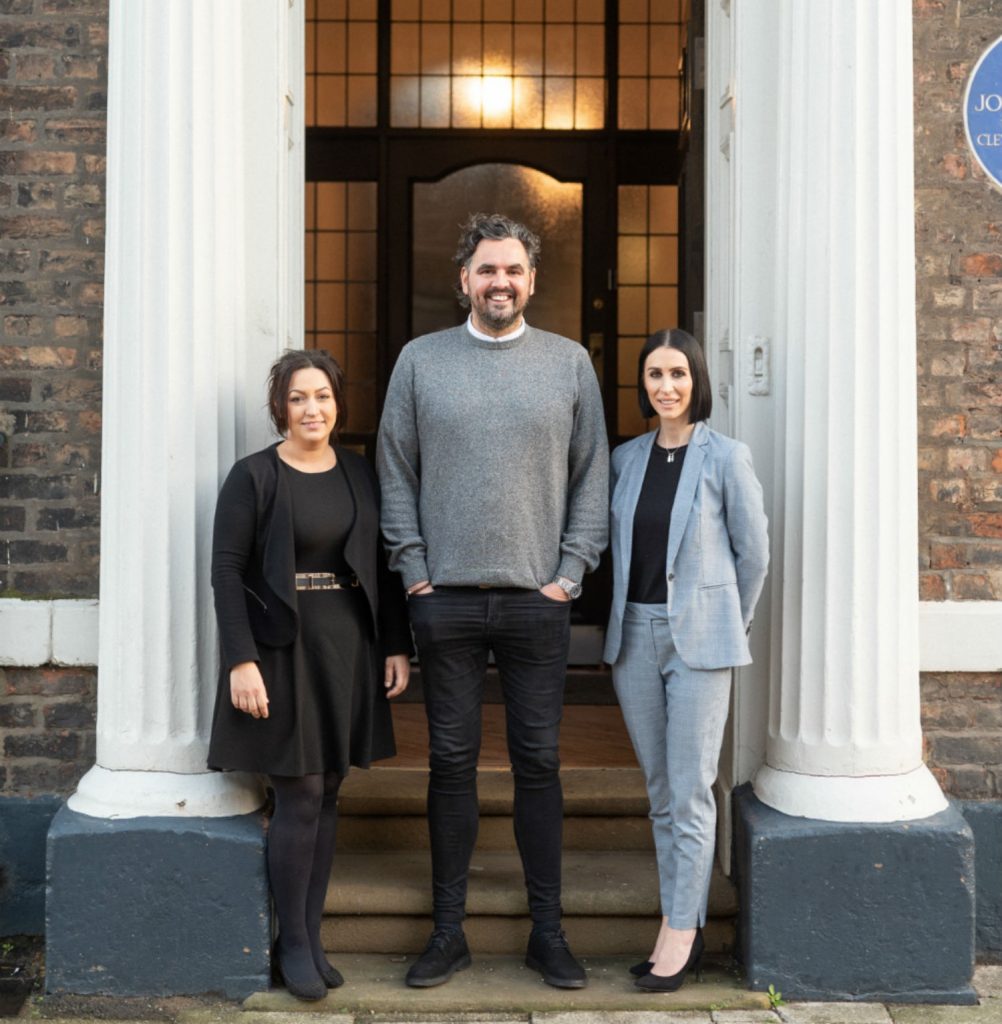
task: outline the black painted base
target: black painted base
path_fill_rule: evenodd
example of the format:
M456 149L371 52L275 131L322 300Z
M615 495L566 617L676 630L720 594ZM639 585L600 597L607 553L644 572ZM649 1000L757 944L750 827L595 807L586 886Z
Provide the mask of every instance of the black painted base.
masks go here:
M110 820L80 815L64 806L56 815L48 834L46 930L47 949L46 990L50 993L133 995L173 995L218 992L237 999L267 987L269 979L270 917L262 816L258 814L227 818L145 818Z
M771 983L789 999L971 1004L978 1001L970 983L974 964L975 886L973 833L955 807L919 821L880 824L828 822L787 816L761 803L747 784L735 791L736 860L741 903L740 950L751 989L766 990Z
M0 937L16 935L41 935L44 931L45 909L45 861L46 837L51 821L63 801L57 796L40 796L32 799L13 797L0 798Z
M1002 800L985 801L959 801L958 807L971 828L975 837L976 853L977 910L976 941L976 952L979 962L1002 963Z

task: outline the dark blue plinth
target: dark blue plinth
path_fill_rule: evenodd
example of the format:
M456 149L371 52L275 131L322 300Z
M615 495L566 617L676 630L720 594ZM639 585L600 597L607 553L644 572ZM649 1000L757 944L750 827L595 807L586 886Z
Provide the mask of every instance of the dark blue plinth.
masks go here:
M974 965L975 892L973 835L956 807L919 821L880 824L828 822L787 816L761 803L747 784L735 791L736 859L741 902L740 951L752 990L766 990L771 983L789 999L974 1004L977 1000L970 983Z
M975 838L976 854L977 909L976 940L976 952L979 962L1002 963L1002 800L958 802L958 807L971 828Z
M45 859L46 835L53 817L63 801L57 796L40 796L32 799L13 797L0 798L0 936L23 935L41 935L44 930L45 892Z
M50 993L133 995L170 995L220 992L235 999L267 987L269 978L270 920L263 821L259 814L227 818L143 818L108 820L80 815L63 806L54 817L47 839L46 990Z

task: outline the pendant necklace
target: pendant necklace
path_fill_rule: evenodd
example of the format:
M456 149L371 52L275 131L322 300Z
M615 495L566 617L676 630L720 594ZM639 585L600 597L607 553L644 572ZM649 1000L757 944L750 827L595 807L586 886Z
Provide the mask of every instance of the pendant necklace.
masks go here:
M685 445L679 445L674 448L666 449L666 463L673 463L675 459L676 452Z

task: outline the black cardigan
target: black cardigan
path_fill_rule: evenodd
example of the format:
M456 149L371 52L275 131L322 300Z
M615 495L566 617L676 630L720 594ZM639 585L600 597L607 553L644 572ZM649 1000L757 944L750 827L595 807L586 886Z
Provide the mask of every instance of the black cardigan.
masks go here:
M258 660L257 643L280 648L295 642L298 626L291 497L285 476L280 472L277 444L239 460L229 473L218 498L214 522L211 575L224 671L242 662ZM376 475L364 456L335 445L336 454L354 498L356 515L345 545L345 557L366 595L375 639L383 656L413 653L404 590L399 575L388 570L379 532L380 495Z

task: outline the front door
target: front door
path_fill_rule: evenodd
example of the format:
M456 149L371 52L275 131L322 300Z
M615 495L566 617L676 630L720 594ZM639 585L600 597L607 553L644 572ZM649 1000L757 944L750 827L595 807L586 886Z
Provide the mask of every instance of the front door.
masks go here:
M679 297L680 58L685 38L682 4L675 0L512 0L492 7L471 0L312 0L307 21L306 343L331 350L347 372L349 419L345 441L372 454L388 377L401 347L413 336L457 323L465 316L452 294L458 276L451 259L460 223L474 210L498 211L523 220L543 238L542 259L528 321L578 340L587 347L603 391L610 442L616 443L647 429L636 404L636 355L649 331L683 323ZM580 625L594 628L597 639L582 657L599 661L598 634L610 599L603 569L575 608Z

